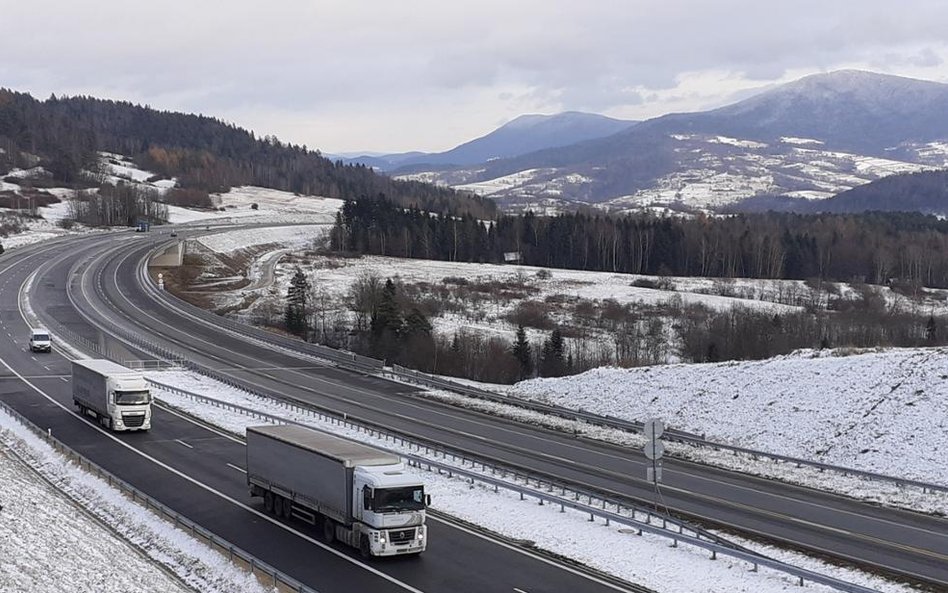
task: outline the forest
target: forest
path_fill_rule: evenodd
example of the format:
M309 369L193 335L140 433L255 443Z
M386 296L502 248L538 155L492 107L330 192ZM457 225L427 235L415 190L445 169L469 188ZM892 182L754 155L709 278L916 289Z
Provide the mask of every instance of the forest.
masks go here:
M342 252L467 262L504 262L504 253L517 253L521 264L548 267L665 276L739 277L779 279L809 279L882 284L896 282L913 286L948 287L948 221L915 213L807 214L771 213L709 217L658 217L650 215L611 216L579 212L544 218L529 212L522 216L499 215L488 222L467 214L434 216L415 208L404 208L382 197L370 200L348 201L338 214L331 236L331 249Z
M193 191L192 196L199 200L208 193L223 192L234 186L255 185L304 194L353 199L384 194L393 202L405 207L414 206L431 212L452 211L484 218L491 218L497 209L491 201L445 188L413 181L397 181L359 165L346 165L323 158L318 150L282 142L274 136L259 137L247 130L211 117L161 111L132 103L84 97L51 97L42 102L27 94L0 88L0 175L14 167L26 168L41 164L59 185L70 187L90 187L95 184L85 177L86 172L95 169L98 151L113 152L131 157L141 167L164 177L176 177L180 188Z

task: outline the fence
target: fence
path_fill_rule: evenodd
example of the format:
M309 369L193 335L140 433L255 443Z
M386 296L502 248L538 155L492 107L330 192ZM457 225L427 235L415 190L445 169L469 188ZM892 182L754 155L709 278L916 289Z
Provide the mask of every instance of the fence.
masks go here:
M252 554L236 546L177 512L99 466L47 432L38 427L1 399L0 406L5 411L47 443L57 452L76 464L83 470L103 480L136 503L141 504L157 515L228 558L233 563L252 574L265 586L272 586L282 593L318 593L318 591L289 576L272 566L260 560Z

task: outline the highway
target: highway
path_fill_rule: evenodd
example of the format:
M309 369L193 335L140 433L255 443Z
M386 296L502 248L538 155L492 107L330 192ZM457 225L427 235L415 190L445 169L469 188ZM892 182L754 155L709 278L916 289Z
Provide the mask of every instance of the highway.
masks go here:
M287 523L264 514L260 500L249 498L242 468L245 459L244 446L239 440L160 407L155 412L152 430L147 433L111 433L73 412L67 359L58 353L34 355L27 350L28 327L16 297L22 285L35 271L36 313L53 317L80 334L91 337L94 332L69 305L65 289L66 274L76 259L87 259L115 245L131 245L135 238L98 236L19 250L0 259L0 397L38 426L49 429L58 438L94 462L178 512L293 577L323 593L361 591L515 591L538 592L571 591L608 592L634 590L557 563L475 531L434 518L429 519L429 550L421 557L363 561L354 549L322 543L315 530L296 522Z
M138 264L153 246L150 239L129 237L83 240L48 254L30 293L34 308L88 338L116 344L82 319L75 306L102 327L120 326L147 335L201 364L254 385L258 389L387 426L402 433L451 446L562 480L639 500L652 500L651 486L645 482L644 460L639 453L414 397L412 388L377 378L358 375L278 350L209 325L181 311L161 306L139 282ZM904 576L940 587L948 586L948 520L866 504L835 495L668 458L665 464L664 502L675 512L736 530ZM0 271L0 294L5 307L0 318L4 324L16 322L6 311L13 290L39 265L34 263ZM181 446L167 446L170 460L181 456ZM171 422L181 430L189 422L179 418ZM72 302L66 292L66 281L72 281ZM222 479L236 478L218 467ZM205 437L209 446L224 437ZM0 347L0 357L15 356ZM516 586L527 591L545 589Z

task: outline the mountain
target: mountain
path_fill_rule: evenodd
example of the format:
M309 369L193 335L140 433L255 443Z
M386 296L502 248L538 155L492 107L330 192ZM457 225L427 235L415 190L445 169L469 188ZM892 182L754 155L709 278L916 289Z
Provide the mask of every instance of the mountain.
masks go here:
M846 191L826 200L808 204L810 210L835 213L846 213L870 211L906 211L940 215L948 215L948 171L943 170L892 176Z
M580 204L594 204L609 210L634 210L653 207L712 210L757 195L787 195L794 198L822 199L889 175L948 167L948 85L874 73L848 70L814 75L773 88L737 103L705 112L672 114L645 121L610 136L450 170L415 169L403 178L438 182L493 198L507 209L571 209Z
M638 122L615 119L600 115L580 112L565 112L552 115L522 115L486 135L467 142L447 151L438 153L402 153L390 155L352 157L345 162L360 163L383 170L431 170L437 168L472 165L493 160L513 157L543 149L566 146L587 140L608 136L629 128Z

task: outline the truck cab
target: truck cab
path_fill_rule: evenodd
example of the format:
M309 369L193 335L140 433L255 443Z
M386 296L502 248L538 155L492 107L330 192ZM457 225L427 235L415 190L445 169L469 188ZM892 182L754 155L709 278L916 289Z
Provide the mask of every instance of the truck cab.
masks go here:
M358 546L364 555L383 556L422 552L426 546L425 510L428 500L423 484L414 476L406 471L403 462L391 465L357 466L354 475L353 502L354 518L362 523L362 534L366 539L360 538ZM364 549L367 543L368 550Z
M40 328L33 328L31 330L29 342L29 348L31 352L51 352L51 338L48 330Z

